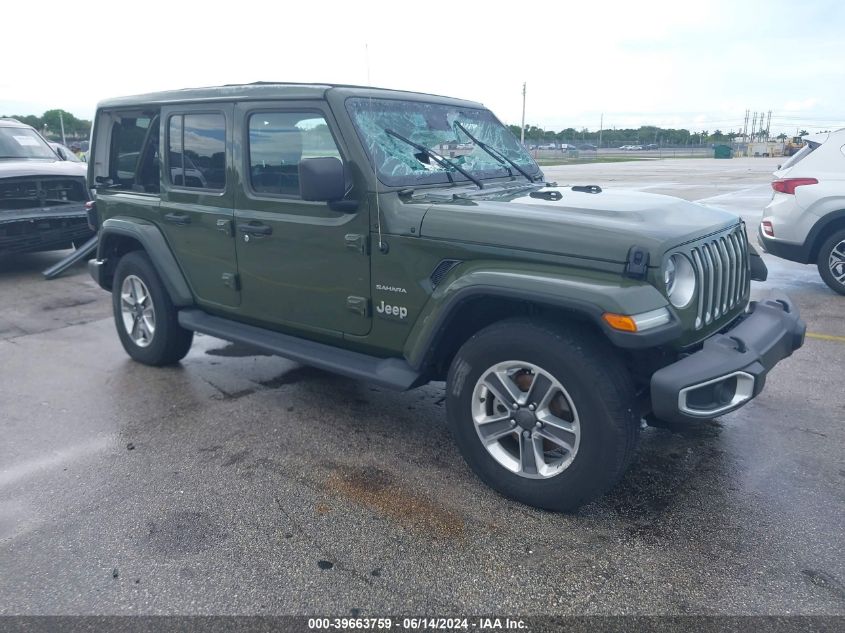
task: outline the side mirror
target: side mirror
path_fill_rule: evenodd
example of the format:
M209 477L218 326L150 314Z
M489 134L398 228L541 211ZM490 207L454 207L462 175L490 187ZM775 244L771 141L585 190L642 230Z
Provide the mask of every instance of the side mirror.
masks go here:
M61 160L65 161L69 160L63 148L61 147L56 147L55 150Z
M344 197L346 185L343 165L339 159L332 157L302 159L299 165L299 177L300 195L303 200L330 202L339 201Z

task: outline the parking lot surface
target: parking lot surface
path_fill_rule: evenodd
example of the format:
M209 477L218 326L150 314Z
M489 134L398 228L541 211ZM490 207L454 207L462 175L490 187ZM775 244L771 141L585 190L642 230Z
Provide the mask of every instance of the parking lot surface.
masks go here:
M574 516L542 512L502 498L481 483L464 464L446 429L442 384L397 394L200 335L181 365L159 370L131 362L120 346L111 318L110 296L95 286L81 265L59 280L44 282L38 272L63 255L50 253L0 260L0 614L293 614L376 616L386 614L845 614L845 459L845 391L842 387L845 298L830 292L813 268L763 257L771 270L768 283L754 285L754 295L781 289L798 302L811 334L805 346L771 372L764 394L744 408L715 422L676 432L650 428L643 432L639 456L618 487ZM771 190L768 183L777 159L679 160L543 168L549 180L666 193L730 209L746 218L752 235Z

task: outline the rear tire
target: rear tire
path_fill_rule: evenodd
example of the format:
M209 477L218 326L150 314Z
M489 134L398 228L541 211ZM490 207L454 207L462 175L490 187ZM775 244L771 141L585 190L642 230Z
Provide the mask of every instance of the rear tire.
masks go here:
M824 242L820 249L817 264L820 275L825 282L831 289L840 294L845 295L845 230L839 230Z
M146 365L161 366L178 362L187 354L192 344L193 332L182 328L178 322L177 312L158 274L146 253L142 251L133 251L122 257L116 267L112 288L113 308L115 323L122 345L131 358Z
M453 436L468 464L483 481L504 495L533 506L556 511L571 511L603 494L619 480L635 454L640 424L634 412L634 389L631 377L615 350L608 343L585 328L575 325L566 327L524 319L509 319L489 326L469 339L459 350L450 367L447 385L447 414Z

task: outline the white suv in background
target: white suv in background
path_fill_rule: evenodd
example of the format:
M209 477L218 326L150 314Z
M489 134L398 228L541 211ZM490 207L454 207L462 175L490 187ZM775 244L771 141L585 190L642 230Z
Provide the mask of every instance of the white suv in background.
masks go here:
M831 289L845 296L845 128L836 131L808 136L806 145L774 172L775 180L771 183L774 190L772 200L764 209L758 232L758 241L767 252L781 258L805 264L816 264L822 278Z

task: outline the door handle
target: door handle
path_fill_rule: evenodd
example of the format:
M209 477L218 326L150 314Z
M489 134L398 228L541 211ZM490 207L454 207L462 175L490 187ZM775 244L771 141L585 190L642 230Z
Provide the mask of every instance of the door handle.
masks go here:
M189 215L185 214L177 213L169 213L164 216L165 220L171 223L179 225L186 225L191 223L191 219Z
M246 235L260 236L272 234L272 226L258 222L250 222L248 223L240 223L237 225L239 230Z

